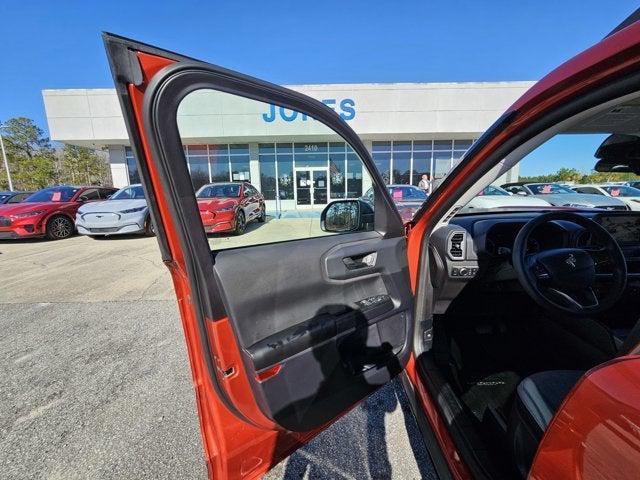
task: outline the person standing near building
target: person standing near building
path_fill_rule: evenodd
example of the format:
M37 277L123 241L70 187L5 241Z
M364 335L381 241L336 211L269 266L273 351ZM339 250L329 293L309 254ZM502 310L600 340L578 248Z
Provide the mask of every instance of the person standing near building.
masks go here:
M427 174L423 174L420 181L418 185L418 189L419 188L427 193L430 193L430 180L428 175Z

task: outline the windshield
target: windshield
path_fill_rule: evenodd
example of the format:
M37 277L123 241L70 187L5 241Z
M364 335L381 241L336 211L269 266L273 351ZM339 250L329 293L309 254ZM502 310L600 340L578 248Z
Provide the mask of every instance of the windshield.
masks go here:
M130 187L126 187L118 191L111 196L109 200L120 200L141 199L145 199L144 192L142 186L134 186Z
M0 194L0 203L1 203L12 195L9 194Z
M34 193L23 201L32 203L37 202L65 202L70 201L73 197L80 189L76 187L54 187L50 188L47 188Z
M423 201L427 199L427 194L422 190L416 187L410 186L388 186L387 188L390 195L394 201Z
M528 184L526 185L533 193L537 195L554 194L571 194L576 193L569 188L562 185L548 183L550 184Z
M613 197L640 197L640 189L635 188L627 186L620 186L616 185L614 186L602 186L602 190L603 189Z
M206 185L200 188L200 189L196 194L196 198L232 198L239 197L240 193L240 184L215 184L213 185Z

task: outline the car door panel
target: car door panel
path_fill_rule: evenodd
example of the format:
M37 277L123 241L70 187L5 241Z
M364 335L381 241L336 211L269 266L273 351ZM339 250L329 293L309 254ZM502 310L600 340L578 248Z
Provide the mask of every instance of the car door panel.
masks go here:
M338 412L348 407L357 389L359 397L383 384L400 371L409 356L405 342L411 316L412 299L409 292L405 258L405 243L403 238L383 239L376 231L358 234L339 235L217 252L215 259L214 270L218 279L229 317L251 370L259 374L279 366L278 373L263 381L252 380L254 389L268 407L267 415L291 431L307 431L326 423ZM372 253L376 254L376 266L358 271L348 271L342 259ZM328 398L345 385L349 385L353 391L338 398ZM261 265L260 275L255 275L256 265ZM334 270L334 265L342 266L338 275Z
M105 34L105 42L134 151L140 166L141 178L157 228L163 259L170 268L179 304L193 374L207 462L212 478L253 478L261 474L403 369L409 357L413 301L409 281L403 225L364 145L337 114L322 103L295 92L233 72L112 35ZM328 126L350 146L369 171L375 191L375 231L322 236L211 252L202 226L177 125L176 112L182 98L197 89L213 89L298 111Z

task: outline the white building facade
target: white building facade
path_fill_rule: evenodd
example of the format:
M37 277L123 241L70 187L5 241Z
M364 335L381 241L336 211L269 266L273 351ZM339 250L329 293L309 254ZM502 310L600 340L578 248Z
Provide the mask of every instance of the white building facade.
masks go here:
M196 92L183 101L178 112L178 123L185 150L185 156L196 188L207 182L248 180L264 194L269 208L273 208L277 199L285 209L320 207L333 199L359 197L369 187L370 181L351 149L330 134L324 126L300 113L235 97L231 101L216 95L200 95ZM424 173L433 179L441 178L451 169L475 140L518 98L535 82L484 82L477 83L351 84L289 86L293 89L317 99L334 109L359 135L371 153L377 168L389 184L417 184ZM140 181L116 94L114 89L68 89L42 91L51 139L59 142L107 150L114 187L121 187ZM510 171L505 181L517 180L517 171Z

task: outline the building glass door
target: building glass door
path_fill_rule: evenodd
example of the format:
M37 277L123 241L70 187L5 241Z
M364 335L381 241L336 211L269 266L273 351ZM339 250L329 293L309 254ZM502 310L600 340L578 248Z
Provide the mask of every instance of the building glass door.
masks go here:
M328 179L328 170L324 169L325 170L316 170L312 171L313 199L313 205L323 205L327 203Z
M295 170L296 186L295 192L296 196L296 206L300 208L322 206L326 205L329 197L328 168L303 168Z
M312 204L311 200L312 196L311 193L312 187L311 172L308 170L296 170L296 206L309 206Z

